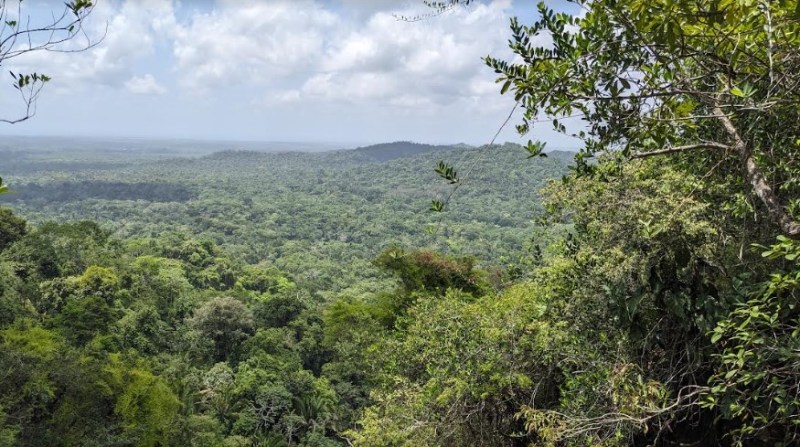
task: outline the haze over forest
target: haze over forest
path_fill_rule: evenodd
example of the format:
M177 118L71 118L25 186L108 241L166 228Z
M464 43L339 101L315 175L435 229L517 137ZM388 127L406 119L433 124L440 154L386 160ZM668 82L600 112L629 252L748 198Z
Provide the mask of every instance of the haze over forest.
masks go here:
M0 65L9 76L0 93L0 447L474 447L800 447L800 27L800 4L795 0L506 0L395 1L391 0L71 0L0 0Z

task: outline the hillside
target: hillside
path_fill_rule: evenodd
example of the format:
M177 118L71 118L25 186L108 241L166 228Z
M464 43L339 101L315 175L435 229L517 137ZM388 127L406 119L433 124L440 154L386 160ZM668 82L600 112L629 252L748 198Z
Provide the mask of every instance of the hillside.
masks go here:
M382 162L404 157L407 157L429 152L454 150L455 149L468 149L472 147L465 145L432 145L416 143L405 141L386 143L356 148L351 151L356 155L360 155L365 157L365 159Z

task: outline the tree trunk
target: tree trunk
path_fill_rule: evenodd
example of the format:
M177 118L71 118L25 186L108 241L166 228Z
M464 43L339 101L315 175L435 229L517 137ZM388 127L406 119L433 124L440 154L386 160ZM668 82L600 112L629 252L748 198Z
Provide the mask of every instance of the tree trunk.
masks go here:
M718 104L713 104L713 115L719 120L734 143L733 148L737 151L744 166L745 175L753 190L764 206L772 220L778 225L785 236L795 239L800 239L800 223L795 220L788 214L764 176L762 171L755 161L752 151L744 141L728 116Z

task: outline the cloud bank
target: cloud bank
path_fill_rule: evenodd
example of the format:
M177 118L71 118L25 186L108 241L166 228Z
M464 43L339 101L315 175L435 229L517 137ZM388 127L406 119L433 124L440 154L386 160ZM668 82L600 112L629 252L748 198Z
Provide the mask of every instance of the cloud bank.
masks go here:
M186 120L197 119L198 110L218 108L229 116L263 116L263 122L277 122L299 109L304 113L320 113L319 119L330 119L329 128L341 128L347 116L372 118L376 113L394 119L402 129L414 129L422 117L446 116L440 139L459 139L445 137L445 132L454 133L456 124L469 117L486 119L489 127L496 126L499 116L506 114L513 102L499 94L494 75L480 60L487 55L507 57L508 21L515 7L510 0L497 0L456 8L447 13L411 23L398 18L427 12L421 2L397 0L219 0L207 3L167 0L101 1L87 26L90 35L106 37L98 46L82 53L34 53L14 61L15 70L34 70L52 74L58 95L92 95L99 105L104 94L124 103L126 96L160 98L164 108L184 114ZM437 135L428 128L422 135ZM56 10L58 3L45 4ZM211 120L210 112L201 119ZM137 120L125 118L131 125Z

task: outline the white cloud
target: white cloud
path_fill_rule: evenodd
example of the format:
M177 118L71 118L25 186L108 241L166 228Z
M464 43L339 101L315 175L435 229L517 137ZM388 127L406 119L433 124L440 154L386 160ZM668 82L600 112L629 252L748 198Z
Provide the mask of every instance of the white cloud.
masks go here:
M172 69L186 92L204 94L239 87L252 90L256 97L266 96L270 105L292 102L321 101L357 104L373 103L410 108L441 106L457 103L493 108L502 102L492 81L494 76L479 60L486 54L506 54L507 22L512 2L504 0L462 8L418 22L398 21L398 15L413 16L425 11L416 2L396 1L339 0L339 4L312 0L218 0L214 6L177 17L174 0L127 0L120 2L102 1L91 17L91 34L99 36L107 23L108 33L101 45L82 53L32 53L25 57L23 67L54 74L56 86L105 86L124 89L135 94L158 94L165 90L151 75L136 77L137 72L156 72L153 67L141 67L142 61L154 58L157 46L162 45L171 52L171 60L161 60L162 69Z
M269 84L304 70L311 70L322 55L324 43L336 29L338 17L315 2L276 0L268 2L250 1L222 1L214 11L195 14L189 23L176 27L174 44L174 57L184 85L190 89L202 90L246 84Z
M342 0L339 8L331 7L329 3L307 0L241 1L221 0L213 10L194 14L186 22L175 27L173 50L176 70L183 86L192 93L209 93L218 89L242 86L262 92L268 105L307 101L341 102L359 104L374 102L399 107L425 107L463 102L467 105L486 100L484 107L493 108L499 104L496 86L491 92L486 87L494 78L493 73L481 63L481 56L506 52L510 0L504 0L462 8L422 21L409 23L398 19L399 15L412 16L426 10L416 5L400 10L392 9L411 3L382 1L366 7L364 0ZM356 7L363 15L347 14L347 7Z
M172 0L127 0L120 4L110 1L99 2L85 23L88 39L77 37L58 48L74 52L49 52L39 51L26 54L13 61L14 67L22 71L39 71L53 75L55 84L63 90L71 90L83 86L106 86L114 88L126 86L138 62L153 55L156 43L165 29L172 27L175 20ZM98 44L82 52L89 42Z
M392 11L399 9L406 9L415 4L422 3L415 0L338 0L345 8L352 8L358 11L374 12L379 10Z
M41 102L40 117L46 117L47 110L60 114L54 123L70 130L89 121L72 112L77 104L106 124L107 132L138 133L233 136L240 138L299 138L307 133L308 114L315 115L314 138L352 139L433 138L479 139L494 132L513 104L512 98L500 96L494 73L480 61L487 54L513 60L508 47L508 17L515 12L510 0L486 0L414 23L397 20L397 16L414 16L427 11L419 0L222 0L198 2L191 0L102 0L90 18L92 35L100 35L108 23L108 35L100 45L83 53L32 53L13 68L47 73L55 78ZM128 107L134 95L153 94L150 110ZM180 117L174 121L155 122L153 110ZM28 125L47 127L43 119Z
M126 90L134 94L141 95L160 95L165 93L166 89L158 83L152 74L144 74L146 75L132 77L127 81L125 83Z
M505 52L507 36L507 16L510 2L504 1L467 8L458 8L446 14L423 21L410 23L397 20L395 14L383 11L375 13L365 24L352 30L340 39L328 43L325 56L317 67L318 73L308 79L300 89L297 98L337 100L352 102L379 100L391 105L411 107L452 104L456 102L473 100L475 96L494 100L497 96L497 88L490 92L484 85L492 82L493 75L481 62L482 56ZM408 10L399 14L413 14L414 10Z

